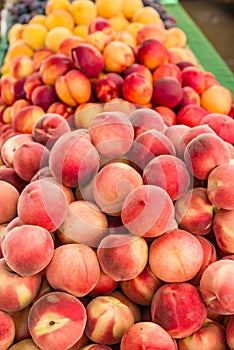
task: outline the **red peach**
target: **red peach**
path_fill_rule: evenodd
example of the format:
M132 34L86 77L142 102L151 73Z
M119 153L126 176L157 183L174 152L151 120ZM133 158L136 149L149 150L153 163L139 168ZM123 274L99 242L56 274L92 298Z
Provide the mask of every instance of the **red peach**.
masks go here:
M10 346L9 350L40 350L39 347L35 344L31 338L27 338L15 343L11 346Z
M218 113L208 113L208 114L204 116L200 122L200 124L207 124L213 129L215 133L225 141L230 143L230 144L234 145L234 120L227 115Z
M73 48L71 52L72 60L73 63L75 67L79 69L89 78L93 78L98 77L99 74L103 71L104 67L104 57L98 49L94 46L88 43L82 43L77 46Z
M234 210L228 210L220 209L215 213L213 221L213 229L218 246L221 250L226 252L230 254L234 254L234 243L233 238L234 216Z
M61 54L62 54L72 59L72 49L76 47L82 43L84 42L84 38L80 37L82 36L73 35L71 36L66 38L62 40L58 48L58 53Z
M163 77L172 77L176 78L179 82L180 83L182 83L182 74L180 69L177 65L172 63L167 62L157 67L153 72L153 81L155 81Z
M97 254L102 270L114 280L117 281L126 280L134 278L140 273L142 272L146 265L148 256L148 247L146 242L144 238L140 237L136 237L132 235L118 234L112 234L104 237L99 245L97 250ZM126 257L123 259L122 257Z
M141 319L141 309L140 305L137 304L132 301L124 294L119 290L117 289L110 294L109 295L116 298L117 299L121 302L128 306L130 309L132 313L134 318L134 322L136 323L140 321Z
M177 106L181 100L183 95L182 87L181 85L176 78L172 77L168 76L170 77L163 77L153 82L153 92L151 101L153 105L158 106L156 105L161 105L166 107L173 108Z
M221 315L226 315L233 314L234 306L233 292L234 282L234 261L227 259L215 261L206 268L201 277L200 284L200 290L203 299L209 308Z
M28 184L19 196L17 208L18 208L18 215L20 219L25 224L33 225L37 225L42 227L50 231L50 232L56 230L63 222L66 216L68 205L67 200L63 191L60 187L48 181L41 179Z
M46 277L50 285L56 290L61 290L78 297L86 296L97 284L100 276L100 269L96 253L91 248L84 244L72 243L59 246L54 251L53 257L46 269Z
M5 312L0 310L0 343L1 349L8 349L13 342L14 341L15 333L15 326L14 322L12 318L9 314Z
M35 105L40 106L45 111L47 111L51 104L52 104L57 101L58 101L58 97L55 90L54 86L46 85L42 85L35 88L34 89L31 96L32 104Z
M14 101L15 103L16 97L14 96L13 87L15 82L15 78L7 76L5 77L1 77L1 99L4 104L9 106L13 104Z
M232 315L227 325L226 332L226 337L227 343L230 349L231 350L233 350L234 348L234 318Z
M185 67L182 71L182 83L183 87L185 86L189 86L193 88L199 95L205 90L206 86L206 81L204 73L199 66L190 66L189 67Z
M39 72L41 78L44 84L49 85L55 85L55 83L58 77L62 75L65 75L68 71L72 69L72 67L71 60L66 56L62 54L58 53L56 54L51 55L43 60L40 65Z
M202 180L207 180L210 173L214 168L222 164L227 164L230 158L230 154L229 149L226 143L219 137L210 133L205 133L198 136L192 139L188 144L185 149L184 155L184 159L191 173L195 177Z
M122 73L125 69L129 67L135 62L135 58L134 53L131 47L127 44L123 42L115 40L113 40L106 45L103 51L104 65L104 70L107 72L111 72Z
M48 57L52 55L54 55L54 51L50 50L49 48L43 47L42 48L35 50L32 57L34 62L35 62L35 68L37 71L40 67L41 62Z
M106 274L101 270L100 271L100 276L98 282L88 295L92 297L102 296L104 295L108 295L114 291L117 287L118 286L118 282L113 280L110 276Z
M32 58L22 54L23 55L19 55L12 59L10 66L10 72L15 79L26 77L33 73L35 70L35 64Z
M29 330L33 340L40 348L47 348L54 349L58 347L58 343L61 349L67 349L74 345L81 337L84 331L87 319L85 308L79 300L70 294L58 291L48 293L48 294L38 299L31 307L28 318Z
M164 234L154 240L150 246L149 255L149 264L152 271L157 277L163 281L172 283L173 282L184 282L188 281L195 276L201 267L203 260L203 250L200 243L192 234L187 231L179 229L175 229Z
M15 333L14 344L18 343L19 342L24 339L29 338L31 337L29 332L28 323L28 315L32 304L31 304L26 307L18 311L14 312L11 313L11 316L14 322L15 326Z
M139 108L134 111L129 115L129 119L131 122L133 126L134 130L134 138L135 138L141 133L147 130L154 129L155 129L163 133L165 131L166 127L164 123L163 119L160 114L153 110L149 108Z
M141 28L139 29L136 35L137 43L138 45L142 43L143 41L147 39L152 38L156 39L163 43L166 41L167 35L167 31L162 27L156 24L146 24Z
M196 104L188 104L181 108L180 108L178 112L177 113L177 123L186 125L192 128L195 126L198 126L203 118L207 115L207 111L202 107Z
M123 77L126 78L129 74L133 73L137 73L144 76L146 78L151 82L152 82L152 74L151 72L145 65L137 63L133 63L130 67L126 68L123 73Z
M40 86L43 85L43 82L39 72L37 71L26 77L24 84L24 89L26 96L27 99L31 101L31 99L32 93L35 88Z
M128 101L137 104L141 105L145 105L149 103L151 99L153 91L152 83L146 78L142 75L137 73L132 73L127 75L122 84L122 93L124 98Z
M99 344L89 344L91 345L87 345L79 349L82 350L110 350L112 349L108 346Z
M16 114L23 108L29 106L31 104L28 100L24 99L19 99L15 101L12 105L10 109L10 117L11 121L15 118Z
M169 57L167 48L166 47L163 43L156 39L152 38L148 38L141 42L138 46L136 57L137 62L144 65L151 70L153 70L157 67L167 62Z
M6 181L7 182L16 188L20 194L27 184L27 182L20 178L16 172L14 168L9 167L5 165L1 165L3 166L0 166L0 180Z
M41 115L45 114L45 112L43 108L39 106L34 105L30 105L23 108L15 115L15 117L12 122L13 129L18 132L23 133L32 133L33 126L36 121L41 117Z
M150 185L143 185L137 187L131 191L124 201L121 214L122 222L128 229L132 233L138 236L149 237L155 237L160 235L169 230L174 223L174 207L171 199L167 192L158 186Z
M1 202L0 209L1 207L0 214L0 224L7 223L9 222L16 217L17 213L17 205L19 197L19 193L15 187L6 181L0 180L0 204Z
M188 86L184 86L183 88L182 86L183 94L182 98L177 108L179 108L180 109L185 106L191 104L199 106L201 105L200 96L192 87Z
M5 141L1 147L1 158L5 165L6 164L8 166L13 167L14 155L15 152L18 146L24 143L33 141L32 135L27 133L24 134L17 134L11 137L7 140Z
M134 324L134 318L130 308L116 298L112 296L100 296L95 298L90 301L86 308L87 314L87 322L85 332L89 339L100 344L110 345L119 343L124 333L128 328Z
M177 200L184 195L187 191L189 187L190 183L190 175L184 162L178 158L172 155L159 155L150 161L144 169L143 172L143 179L145 184L153 185L158 186L164 189L169 195L173 201Z
M113 98L120 97L121 95L121 87L124 80L120 74L116 73L108 73L106 74L105 74L99 78L95 87L95 93L97 97L100 102L106 102Z
M202 327L207 317L207 310L205 304L198 291L194 286L187 282L182 282L178 283L167 283L158 288L154 296L151 305L151 310L153 322L154 322L160 326L170 334L173 338L180 339L191 335Z
M163 119L166 126L171 126L176 124L176 114L171 108L164 106L157 106L152 109L154 110L160 114Z
M124 334L121 340L120 347L121 350L129 350L130 348L136 350L140 350L144 348L148 348L152 350L158 350L156 349L165 350L176 350L177 346L175 342L169 334L162 327L155 323L151 322L139 322L131 326Z
M190 128L191 127L181 124L177 124L175 125L171 125L165 130L165 134L171 141L174 146L176 153L176 155L182 159L180 149L181 151L181 145L183 145L183 138L184 136ZM184 151L183 152L184 154Z

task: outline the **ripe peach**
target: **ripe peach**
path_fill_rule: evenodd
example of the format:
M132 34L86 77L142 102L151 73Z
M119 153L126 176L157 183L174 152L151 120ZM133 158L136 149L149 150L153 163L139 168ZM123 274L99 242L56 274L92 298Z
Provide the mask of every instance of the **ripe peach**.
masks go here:
M128 306L133 314L134 320L135 323L140 321L141 319L141 309L140 305L138 305L130 300L129 298L118 289L116 289L110 294L109 295L116 298L117 299L121 302Z
M208 198L208 193L206 188L198 187L190 190L177 200L175 204L175 216L178 223L181 228L195 234L203 235L211 232L212 228L212 224L214 207Z
M28 315L31 308L31 304L28 305L28 306L22 309L15 312L12 312L11 315L15 325L15 333L14 344L19 342L24 339L29 338L31 337L29 332L28 325Z
M124 98L128 101L137 104L141 105L145 105L149 103L150 102L152 97L153 89L151 81L146 78L142 75L137 73L132 73L127 75L122 84L122 93Z
M207 317L207 310L204 302L198 291L194 286L187 282L182 282L178 283L167 283L161 286L156 292L152 300L151 307L151 311L153 322L154 322L166 330L173 338L180 339L191 335L202 327Z
M79 349L82 350L110 350L112 349L108 346L99 344L93 344L95 343L88 345L87 345Z
M180 82L178 83L182 83L182 74L180 69L177 65L172 63L167 62L163 64L162 64L156 68L153 72L152 77L153 75L153 81L155 81L161 78L166 77L171 77L175 78Z
M87 316L87 322L85 332L89 339L100 344L110 345L119 343L124 333L128 328L134 324L134 318L130 308L116 298L112 296L98 296L90 301L86 308Z
M66 38L62 41L61 42L58 48L58 54L62 54L66 56L71 59L72 58L71 53L73 48L77 47L79 45L84 42L84 38L81 37L76 35L69 36L71 37Z
M202 107L196 104L188 104L181 108L180 108L178 112L177 113L177 123L179 124L183 124L192 127L200 125L200 123L203 118L203 117L207 115L207 111Z
M40 118L42 114L46 114L43 108L39 106L34 105L30 105L23 108L18 112L12 122L12 125L15 131L22 133L27 133L31 134L32 132L33 126L36 121Z
M51 149L54 144L60 136L61 136L67 132L71 131L70 127L67 121L60 114L52 113L47 113L43 115L35 122L35 123L33 127L32 134L34 140L50 149Z
M137 187L131 191L124 201L121 214L122 222L128 229L132 233L139 236L148 237L155 237L160 235L169 230L174 223L174 207L171 199L167 192L158 186L150 185L143 185Z
M42 85L37 87L33 90L31 97L32 103L34 105L40 106L45 111L47 111L50 105L55 102L58 101L58 97L55 90L54 86L46 85Z
M182 71L182 85L185 86L189 86L193 88L199 95L205 90L206 86L206 81L204 73L199 66L189 66L189 67L185 67Z
M102 270L114 280L116 281L127 280L134 278L140 273L142 272L146 265L148 257L148 247L146 242L144 238L140 237L136 237L132 235L118 234L112 234L103 238L98 247L97 252L98 259L101 266ZM121 256L125 256L125 259L122 259Z
M17 205L19 197L19 193L15 187L6 181L0 180L0 201L1 205L0 216L0 224L7 223L9 222L16 217L17 213Z
M200 122L201 125L206 124L208 124L215 132L215 133L225 141L230 143L230 144L234 145L234 119L230 118L228 115L217 113L208 113L208 114L204 116Z
M98 15L97 17L96 17L88 23L88 34L93 33L97 31L103 31L104 33L111 34L109 33L113 32L113 28L109 20L106 18Z
M0 180L6 181L7 182L16 188L19 193L21 193L24 188L27 184L27 182L20 178L16 172L15 169L6 165L1 165L0 168Z
M0 343L1 349L8 349L13 342L14 341L15 333L15 326L14 322L12 318L9 314L5 312L0 310Z
M89 183L96 174L98 170L99 166L100 160L98 153L94 146L89 140L87 134L83 134L78 131L74 131L68 132L61 136L57 141L50 151L49 164L51 172L56 179L61 183L67 186L74 187L78 186L82 187Z
M207 267L203 273L200 282L200 291L203 299L209 308L217 313L222 315L226 315L233 314L234 306L234 301L232 297L234 282L234 261L227 259L222 259L214 262Z
M167 154L175 155L175 150L173 145L169 138L163 133L155 129L151 129L141 133L136 137L132 147L129 153L129 157L130 161L137 165L142 171L151 160L160 155Z
M98 103L92 102L86 102L88 103L81 104L75 109L74 118L74 125L78 128L84 128L84 131L87 131L94 117L98 114L102 112L103 112L103 105ZM112 74L114 73L109 73Z
M171 126L176 124L176 114L171 108L164 106L157 106L153 108L153 109L160 114L163 119L166 126Z
M52 103L47 110L47 113L53 113L58 114L64 118L67 119L68 124L69 122L70 127L73 127L73 122L74 108L60 101L58 101L53 103Z
M104 58L100 51L94 46L88 43L82 43L77 46L73 48L71 54L73 64L74 63L75 67L79 69L89 78L93 78L98 77L99 74L103 71L104 67Z
M129 151L130 147L131 148L134 136L134 132L133 127L126 113L118 111L113 112L103 112L96 115L89 127L89 134L92 142L100 154L110 158L115 157L120 157Z
M41 281L41 274L36 274L29 276L24 277L17 274L10 269L6 263L4 257L0 261L0 274L2 282L0 286L0 310L8 312L14 312L23 309L32 303L38 292L40 287Z
M42 179L34 181L26 186L22 192L19 197L17 206L18 208L18 215L20 219L25 224L33 225L37 225L43 227L51 232L57 229L63 222L65 218L68 206L67 200L64 193L60 187L52 183Z
M163 43L158 40L153 38L149 38L142 41L137 50L136 59L137 62L144 65L152 71L153 70L157 67L167 62L168 60L168 52L166 47Z
M228 210L220 209L215 213L213 221L213 229L218 246L221 250L226 252L230 254L234 254L233 232L234 218L234 210Z
M125 43L120 41L114 40L113 40L106 45L103 51L104 65L104 69L106 72L110 72L121 73L127 68L131 66L135 62L135 58L134 53L131 47Z
M9 350L41 350L37 346L33 341L31 337L29 339L29 337L27 338L22 340L13 344L13 345L9 347Z
M54 51L53 51L48 48L45 47L35 50L32 57L34 62L35 62L35 69L38 73L38 71L40 67L41 62L48 57L54 54Z
M176 155L182 159L180 149L181 149L181 145L183 145L183 138L187 131L190 130L190 127L183 124L178 124L174 125L170 125L165 131L165 135L170 139L174 146L176 153ZM184 154L184 151L183 152Z
M164 132L165 130L165 125L163 120L159 113L151 109L147 108L139 108L134 111L129 115L129 119L133 125L135 138L141 133L147 130L154 129L159 130L157 131Z
M15 78L21 78L26 77L31 74L35 71L35 64L32 58L29 57L25 55L19 55L16 57L11 61L10 68L11 75Z
M51 55L50 56L44 59L43 60L40 65L39 72L41 78L44 84L49 85L55 85L55 83L58 77L62 75L65 75L68 71L72 69L72 66L71 61L68 57L63 54L59 53Z
M10 120L12 121L16 115L21 109L30 105L31 103L26 99L19 99L15 101L10 108Z
M95 86L95 93L97 97L100 102L106 102L110 100L111 99L120 97L122 95L121 88L122 84L124 80L120 74L116 73L107 73L100 77L99 77L97 82Z
M153 92L151 101L153 105L162 105L166 107L173 108L177 106L181 100L183 95L182 87L181 85L176 78L172 77L168 76L170 77L163 77L153 82Z
M120 216L122 207L124 201L126 197L132 189L143 184L142 178L138 172L135 169L128 165L120 162L114 162L104 166L95 177L93 195L96 203L101 209L105 213L109 215Z
M98 282L100 274L100 269L96 253L89 247L86 244L72 243L59 246L55 249L53 257L46 269L46 277L50 285L56 290L62 290L77 297L81 297L86 295L95 287Z
M56 348L58 344L62 348L67 349L74 345L81 337L84 331L87 318L84 305L79 300L70 294L58 291L55 291L39 298L31 307L28 318L29 330L33 340L40 348Z
M128 75L132 73L137 73L144 76L146 78L151 82L152 82L152 74L150 70L145 66L143 64L135 63L129 67L125 69L123 73L123 77L126 78L127 76Z
M152 38L156 39L163 43L166 41L167 37L167 31L162 26L155 24L145 24L142 28L141 27L137 33L137 43L138 45L142 43L143 41L147 39Z
M202 180L207 180L210 172L217 166L222 164L226 164L229 162L230 154L229 149L226 143L218 136L211 133L204 133L206 134L201 134L193 139L189 142L185 149L184 155L184 159L191 173L195 177Z
M106 33L104 30L98 30L88 34L87 35L85 39L85 42L92 45L102 53L106 45L113 39L111 34Z
M212 113L215 113L228 114L231 109L231 108L233 101L232 94L230 90L223 86L219 84L215 84L210 87L204 90L201 95L201 105L208 111Z
M227 325L226 332L226 338L229 348L232 349L234 348L234 334L233 336L234 332L234 317L231 317Z
M1 78L1 99L3 103L10 106L11 105L15 102L16 99L14 94L13 89L14 83L16 79L10 76L11 77L7 76Z
M43 81L42 80L39 72L37 71L30 75L25 79L24 86L23 86L26 96L27 99L31 101L32 93L36 87L42 86L43 85Z
M124 43L130 46L130 47L135 48L136 46L136 41L132 34L127 31L128 30L122 30L124 31L120 31L115 34L114 39L114 40L123 42Z
M169 334L162 327L157 324L153 322L141 322L133 324L129 329L125 331L121 340L120 347L121 350L127 350L131 348L135 350L139 350L143 348L148 348L152 350L156 350L160 348L162 350L176 350L177 346L175 342Z
M184 86L182 89L183 91L183 95L181 100L177 108L180 109L185 106L190 104L200 106L201 102L200 100L200 96L192 87L188 86Z
M101 270L100 271L100 276L98 282L88 295L92 297L102 296L104 295L108 295L114 291L117 287L118 286L118 282L113 280L110 276L106 274Z
M233 179L234 164L233 162L227 163L223 162L223 163L212 170L209 175L208 180L207 189L208 197L212 204L217 207L228 210L234 210L233 188L234 188L233 184L234 178Z

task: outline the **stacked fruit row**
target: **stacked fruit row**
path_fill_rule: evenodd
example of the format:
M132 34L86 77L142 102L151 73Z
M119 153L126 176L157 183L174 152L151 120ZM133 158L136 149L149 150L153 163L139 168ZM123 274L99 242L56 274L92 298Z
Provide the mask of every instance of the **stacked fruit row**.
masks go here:
M67 0L48 0L44 15L35 15L27 24L15 23L8 32L9 46L2 68L0 103L0 152L1 156L0 177L0 349L91 350L123 350L148 348L152 350L221 350L234 349L234 191L234 134L233 101L231 92L217 81L214 75L202 69L187 46L186 34L177 27L167 28L155 8L147 6L141 1L77 0L71 3Z

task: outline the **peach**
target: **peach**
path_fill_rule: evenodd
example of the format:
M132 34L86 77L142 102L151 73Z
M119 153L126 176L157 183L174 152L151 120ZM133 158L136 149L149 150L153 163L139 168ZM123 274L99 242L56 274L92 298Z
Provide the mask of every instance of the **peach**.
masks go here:
M120 281L120 287L124 294L132 301L137 304L142 305L150 305L153 297L156 291L162 283L158 278L152 271L148 265L144 268L144 269L139 275L132 279L123 281Z
M228 115L217 113L209 113L204 116L200 122L201 125L206 124L208 125L213 129L215 133L225 141L230 143L230 144L234 145L234 119L230 118Z
M28 184L21 193L19 197L17 206L18 208L18 215L21 221L25 224L33 225L37 225L43 227L51 232L57 229L63 222L65 218L67 212L68 206L67 200L63 191L60 187L56 185L45 180L41 179Z
M0 224L7 223L9 222L16 217L17 213L17 205L19 197L19 193L15 187L8 182L4 181L5 180L0 180L0 201L1 205L0 218Z
M12 125L15 131L22 133L27 133L31 134L32 132L33 126L36 121L41 117L41 115L45 114L45 112L43 108L39 106L34 105L30 105L30 106L23 107L16 115L12 122Z
M1 78L1 99L3 103L10 106L11 105L15 102L16 99L14 94L13 89L14 83L16 79L10 76L6 76Z
M234 260L225 259L223 260L218 260L209 265L202 274L200 282L200 291L203 299L208 307L212 310L222 315L226 315L233 314L234 306L234 301L232 297L234 281Z
M106 34L104 30L97 30L86 35L85 42L92 45L102 53L106 45L112 40L112 36L107 33Z
M121 350L127 350L131 348L135 350L139 350L143 348L148 348L152 350L156 350L160 348L162 350L176 350L177 346L175 342L169 334L162 327L155 323L147 321L149 322L142 322L136 323L130 327L125 332L121 340L120 347Z
M139 134L135 139L132 147L129 153L129 157L130 161L137 165L142 171L151 160L160 155L167 154L175 155L175 150L173 145L169 138L163 133L155 129L150 129Z
M120 157L129 151L132 145L134 136L134 132L133 127L126 113L118 111L113 112L103 112L96 115L89 127L89 134L92 142L100 154L105 156L109 158Z
M163 133L164 132L166 128L163 120L160 114L153 110L148 108L139 108L134 111L129 115L129 119L131 122L133 126L134 130L134 134L135 138L140 134L146 130L155 129Z
M51 149L54 144L57 140L61 136L67 132L71 131L71 129L67 121L60 114L52 113L47 113L43 115L35 122L35 123L33 127L32 134L33 139L37 142L45 146L50 149Z
M185 32L183 30L176 26L177 27L172 27L167 29L166 34L167 32L167 37L165 41L165 43L166 47L170 48L171 47L180 47L182 48L186 46L187 42L187 36Z
M221 250L226 252L230 254L234 254L233 232L232 227L233 229L234 221L234 210L228 210L220 209L215 213L213 221L213 229L218 246Z
M179 226L183 229L195 234L203 235L211 232L212 228L212 224L214 207L208 198L208 193L206 188L198 187L190 190L177 200L175 204L175 216Z
M14 344L21 341L22 340L28 338L30 338L30 335L28 327L28 315L31 308L31 304L28 305L28 306L18 311L14 312L11 313L11 315L15 325L15 333Z
M81 37L76 35L73 35L69 37L64 39L60 44L58 48L58 54L62 54L66 56L71 59L72 57L71 53L73 48L77 47L79 45L84 42L84 38Z
M53 257L46 269L46 277L50 285L56 290L64 291L77 297L81 297L86 295L97 285L100 275L100 269L98 260L96 254L93 249L84 244L72 243L59 246L54 251Z
M110 345L119 343L124 333L128 328L134 324L134 318L132 313L129 307L125 304L120 301L116 298L112 296L98 296L90 301L86 308L87 316L87 322L85 332L89 339L100 344Z
M153 109L160 114L163 119L166 126L171 126L176 124L176 114L171 108L164 106L157 106L153 108Z
M10 345L9 350L41 350L37 346L30 337L30 338L27 338L15 343L11 346Z
M200 100L200 96L192 87L188 86L185 86L182 88L183 92L182 98L177 108L180 109L185 106L190 104L200 106L201 102Z
M51 104L59 100L55 90L54 86L45 85L41 85L41 86L35 88L32 93L31 98L33 106L34 105L40 106L44 111L48 111L47 110Z
M35 64L35 69L37 72L40 67L41 62L48 57L54 54L54 51L53 51L48 48L45 47L35 50L32 57Z
M52 103L47 110L47 113L53 113L58 114L67 120L71 128L72 126L73 128L73 122L74 108L68 105L67 105L61 101L57 101L57 102Z
M104 67L104 58L100 51L94 46L88 43L82 43L77 46L73 48L71 53L72 59L73 64L74 63L75 67L79 69L89 78L93 78L98 77L99 74L103 71Z
M92 102L86 102L88 103L81 104L75 109L74 118L74 123L77 128L83 128L87 131L94 117L98 114L102 112L103 112L103 105L98 103ZM111 73L109 74L113 74L115 73Z
M98 259L102 270L114 280L117 281L128 280L136 277L140 273L142 272L146 265L148 257L148 247L146 242L144 238L140 237L134 237L133 235L117 234L112 234L103 238L98 247L97 252ZM125 255L125 259L120 258Z
M83 200L78 200L70 203L67 215L62 225L59 227L58 232L61 241L65 241L77 243L82 243L92 247L96 248L101 240L106 234L108 225L107 219L104 213L100 210L98 206L91 202Z
M211 133L205 133L198 136L192 139L188 144L185 149L184 155L184 159L191 173L195 177L202 180L207 180L210 173L214 168L222 164L226 164L229 162L230 154L229 149L226 143L218 136Z
M93 144L89 140L87 134L83 134L76 130L74 131L68 132L60 137L52 148L50 152L49 160L49 164L51 172L56 179L61 183L67 186L74 187L82 187L88 184L96 174L98 170L100 162L100 159L97 151Z
M104 65L104 69L106 72L110 72L121 73L127 68L131 66L135 62L135 58L134 53L131 47L125 43L120 41L114 40L113 40L106 45L103 51Z
M153 89L151 81L146 78L142 75L137 73L132 73L127 75L122 84L122 93L124 98L128 101L136 104L143 105L147 105L151 100L153 92Z
M167 192L173 201L177 200L185 194L189 188L190 182L190 175L184 162L178 158L172 155L159 155L150 161L144 169L143 172L143 177L144 183L161 187Z
M31 74L35 71L35 64L32 58L29 57L25 55L19 55L12 60L10 66L10 71L13 77L17 79L17 78L21 78L26 77Z
M138 172L133 168L127 164L119 162L114 162L104 166L99 172L96 177L94 181L94 185L93 196L97 205L100 207L103 212L109 215L118 216L121 214L121 209L124 201L126 197L132 189L143 184L142 178Z
M55 89L57 94L61 101L75 108L78 104L84 103L89 101L91 97L91 83L87 76L82 72L76 69L71 69L63 76L58 77L55 84Z
M61 26L56 26L48 31L46 35L45 42L45 47L54 52L55 53L59 52L58 51L58 49L61 43L64 39L69 37L73 35L73 32L68 28Z
M148 38L150 39L145 39L138 47L136 57L136 61L139 63L144 65L152 71L162 64L166 63L168 60L168 52L166 47L163 43L158 40L153 38Z
M34 142L28 142L24 144L19 145L14 153L14 157L13 166L15 170L19 177L28 182L29 182L39 169L44 166L48 165L49 154L49 150L41 144L37 142L33 141Z
M122 222L128 229L132 233L138 236L149 237L155 237L161 235L171 228L174 223L174 207L171 199L167 192L158 186L150 185L143 185L137 187L130 192L124 201L121 214Z
M128 306L133 314L134 320L135 323L140 321L141 319L141 309L140 305L137 304L133 302L124 294L118 289L116 289L110 294L109 295L116 298L117 299L121 302Z
M137 63L133 63L130 67L126 68L123 73L122 72L124 78L128 77L126 76L132 73L137 73L144 76L146 78L151 82L153 81L152 77L152 73L151 72L147 67L142 64Z
M120 74L116 73L107 73L100 77L99 77L95 86L95 93L97 97L100 102L106 102L110 100L111 99L120 97L122 95L121 88L122 84L124 80Z
M177 156L182 158L181 155L182 154L180 151L183 144L183 138L184 136L190 128L190 127L183 124L178 124L174 125L170 125L165 131L165 135L170 139L174 146L176 153Z
M172 63L167 62L163 64L162 64L156 68L153 72L152 77L153 75L153 81L155 81L161 78L166 77L171 77L175 78L180 82L178 83L182 83L182 74L180 69L177 65Z
M124 43L130 46L130 47L135 48L136 46L136 41L132 34L127 31L128 30L122 30L124 31L120 31L115 34L114 39L114 40L123 42Z
M187 282L182 282L178 283L167 283L161 286L156 292L152 300L151 307L152 320L170 334L173 338L180 339L191 335L202 327L207 317L207 310L204 302L198 291L194 286Z
M107 34L109 34L113 33L113 28L109 20L106 18L98 15L98 16L91 20L88 24L88 34L94 33L94 32L98 31L102 31Z
M163 43L166 41L167 37L167 31L162 27L156 24L145 24L137 33L137 43L138 45L142 43L143 41L147 39L152 38L156 39Z
M155 23L159 25L163 25L163 24L160 18L159 12L154 8L150 6L143 6L136 11L132 19L133 22L139 22L145 24L150 24Z
M26 98L31 101L32 93L36 87L42 86L43 84L43 82L39 72L37 71L26 77L23 88L24 88L25 94L26 94Z
M84 305L79 300L70 294L58 291L54 291L38 299L32 306L28 318L29 330L33 340L40 348L56 348L58 345L62 348L67 349L74 345L81 337L84 331L87 318Z
M182 87L181 85L176 78L172 77L168 76L170 77L163 77L153 82L153 91L151 101L152 104L156 106L157 105L162 105L166 107L173 108L177 106L181 100L183 95Z
M101 270L100 271L100 276L98 282L88 295L92 297L93 298L99 296L109 295L111 293L117 288L118 284L118 282L113 280L110 276L106 274Z
M189 104L179 109L179 110L177 113L177 123L187 125L193 128L194 126L198 126L203 118L203 117L207 115L207 111L201 106L194 104Z
M34 298L35 298L40 287L41 281L41 274L36 274L29 276L24 277L17 274L10 269L3 258L0 261L0 274L2 282L0 288L0 310L7 312L14 312L23 309L33 302Z
M226 336L226 332L224 326L216 322L207 319L203 326L193 334L187 337L178 340L178 346L180 350L189 350L198 349L205 350L214 349L225 350L227 349Z
M223 162L224 163L215 167L210 173L208 177L207 191L209 199L213 205L219 208L229 210L234 210L233 189L233 184L234 178L233 180L234 162L227 163Z
M9 314L5 312L0 310L0 343L1 349L8 349L13 342L14 341L15 333L15 326L14 322L12 318Z
M69 204L75 200L75 196L71 187L65 186L60 183L53 177L49 171L49 167L45 167L41 169L41 173L39 170L38 176L37 178L33 178L31 181L39 180L40 179L44 179L47 181L51 182L56 185L60 187L63 191L66 197L68 204Z
M1 165L0 168L0 180L6 181L7 182L17 189L17 190L20 194L24 188L27 184L27 182L20 178L16 172L15 169L6 165Z
M10 108L10 117L11 123L12 121L15 117L18 112L23 108L31 105L31 104L28 100L24 99L19 99L15 101Z
M203 260L203 250L200 243L190 232L179 229L175 229L165 233L159 237L155 238L150 247L149 254L149 264L152 271L157 277L163 281L172 283L175 282L184 282L188 281L195 276L201 267Z
M199 66L189 66L189 67L185 67L182 71L182 85L185 86L189 86L193 88L199 95L205 90L206 86L206 81L204 73Z
M231 317L227 325L226 332L226 337L227 343L230 349L232 350L234 347L234 338L233 340L234 336L233 337L234 329L234 318L232 317Z
M49 85L55 85L55 83L58 77L62 75L65 75L68 71L72 69L72 65L71 61L68 57L63 54L59 53L51 55L43 60L40 65L39 72L41 78L44 84Z
M201 95L201 105L208 111L212 113L215 113L228 114L231 109L231 108L233 101L232 94L230 90L223 86L218 84L215 84L210 87L204 90Z

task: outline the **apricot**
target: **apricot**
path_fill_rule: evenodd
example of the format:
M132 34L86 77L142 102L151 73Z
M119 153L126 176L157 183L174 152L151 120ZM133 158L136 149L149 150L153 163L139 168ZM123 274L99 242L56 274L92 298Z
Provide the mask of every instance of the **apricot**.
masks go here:
M233 100L232 97L231 91L222 85L215 84L210 87L204 90L201 95L201 105L208 111L212 113L215 113L228 114L231 108Z
M168 28L166 32L167 36L165 42L166 47L170 48L171 47L179 47L183 48L186 46L187 42L187 36L186 34L181 28L177 27L170 27L172 28Z
M42 48L45 46L45 39L47 34L47 30L45 26L39 23L31 23L27 25L23 31L22 38L25 42L27 44L35 50Z
M138 10L144 6L142 0L129 0L128 3L122 1L121 12L125 18L126 17L128 19L132 19L134 15Z
M126 31L125 30L129 23L128 19L121 13L117 15L109 18L109 21L111 25L116 32L116 35L120 32Z
M121 1L117 2L114 3L113 1L109 0L96 0L95 5L96 3L97 15L98 16L108 18L115 16L121 13L122 3Z
M75 23L74 18L70 12L64 9L58 9L53 11L47 15L45 21L45 25L48 30L48 31L54 28L59 27L63 27L67 28L72 31L74 27Z
M162 26L163 26L163 23L157 10L150 6L143 6L137 10L132 18L132 21L135 22L139 22L145 25L146 24L156 24Z
M57 26L59 27L55 27L48 31L45 40L45 47L49 49L56 53L58 50L59 46L64 39L69 37L73 35L72 31L69 29L65 27Z

